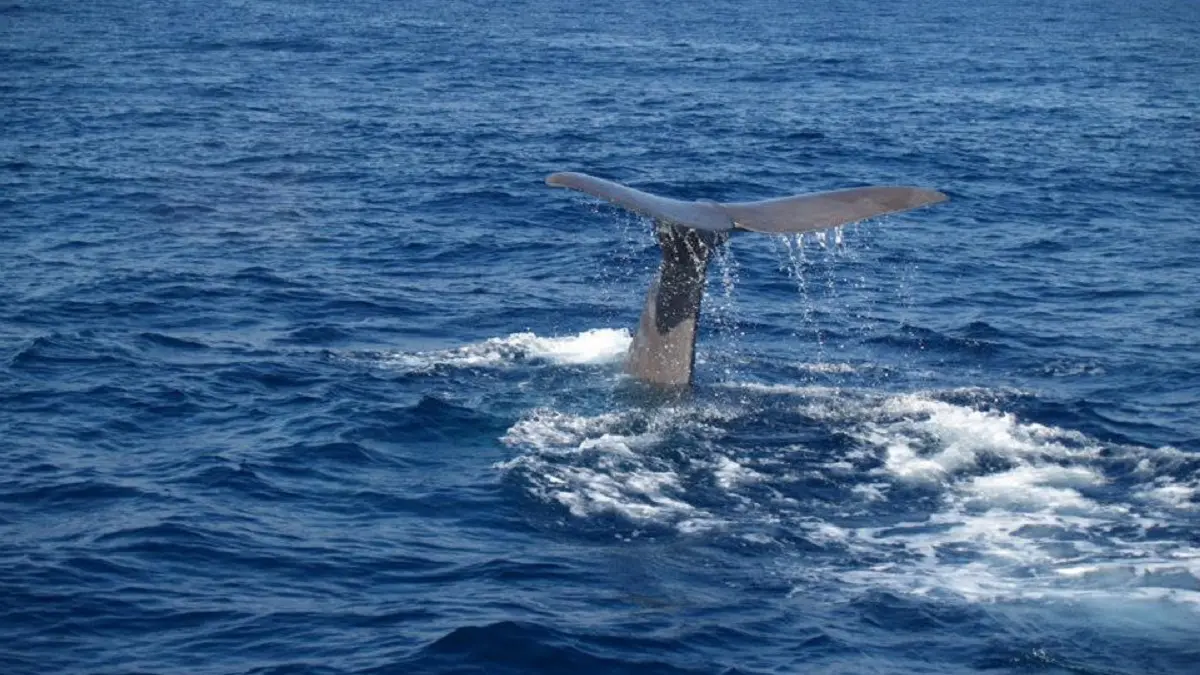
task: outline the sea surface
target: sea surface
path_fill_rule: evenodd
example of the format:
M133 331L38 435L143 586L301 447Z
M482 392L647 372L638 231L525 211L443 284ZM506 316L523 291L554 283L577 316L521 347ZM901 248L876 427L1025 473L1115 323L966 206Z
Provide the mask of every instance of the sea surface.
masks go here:
M801 2L179 0L0 1L0 674L71 673L548 673L589 674L970 673L1139 674L1200 672L1200 5L1192 0ZM542 181L554 170L581 170L675 198L738 201L873 184L912 184L946 191L949 203L802 238L739 234L710 268L694 392L678 398L648 396L621 375L621 361L659 256L648 221Z

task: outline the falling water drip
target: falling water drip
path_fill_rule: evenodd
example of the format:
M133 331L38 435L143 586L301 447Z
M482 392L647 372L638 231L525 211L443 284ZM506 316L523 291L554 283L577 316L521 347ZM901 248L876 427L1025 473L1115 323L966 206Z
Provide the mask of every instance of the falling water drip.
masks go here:
M709 358L716 358L725 372L727 378L734 379L736 366L741 360L741 333L738 329L738 316L736 298L734 291L738 283L740 267L731 246L727 244L717 248L714 256L719 272L718 278L722 287L722 294L708 294L709 314L716 331L719 342L718 348L710 352Z
M592 212L611 219L616 224L619 244L613 248L611 253L616 264L601 266L598 273L600 298L603 305L609 308L609 318L618 317L617 307L623 306L631 290L628 286L639 274L644 277L652 274L658 260L645 255L645 249L649 246L657 246L650 220L624 210L615 211L605 206L597 204L589 206ZM628 270L636 270L638 274L630 275Z
M772 241L778 241L782 243L788 259L786 263L781 262L781 267L786 267L788 273L795 281L800 297L799 311L800 309L801 324L810 328L814 326L814 321L805 272L805 238L802 234L773 237ZM797 336L797 332L792 335Z
M738 277L739 266L730 246L726 245L719 248L716 257L721 274L721 281L726 301L732 303L733 297L733 291L737 283Z
M810 356L821 362L828 356L827 352L832 346L841 349L844 345L828 342L838 333L829 331L833 324L824 325L817 308L821 306L822 312L828 314L832 323L842 320L853 322L854 317L848 315L845 301L841 296L844 289L840 283L837 261L847 256L845 229L839 226L831 231L821 231L795 235L774 237L781 244L787 260L780 259L780 266L794 279L800 298L799 314L800 324L815 337L815 350ZM805 249L813 246L814 242L821 254L814 260Z
M794 235L785 235L778 238L783 244L787 254L788 260L788 273L803 286L803 267L805 262L804 245L804 234L796 234Z

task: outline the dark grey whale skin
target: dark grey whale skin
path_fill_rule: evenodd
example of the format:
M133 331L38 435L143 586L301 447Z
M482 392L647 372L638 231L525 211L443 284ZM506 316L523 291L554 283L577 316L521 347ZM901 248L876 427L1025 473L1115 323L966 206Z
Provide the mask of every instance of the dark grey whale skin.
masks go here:
M685 389L692 384L695 356L695 343L708 263L714 250L725 243L732 232L749 231L773 234L796 233L818 230L945 201L946 195L931 189L900 186L877 186L808 194L754 202L719 203L711 200L682 201L647 193L615 182L576 172L559 172L546 178L547 185L576 189L654 219L663 259L648 292L639 325L628 354L625 369L631 377L662 389Z

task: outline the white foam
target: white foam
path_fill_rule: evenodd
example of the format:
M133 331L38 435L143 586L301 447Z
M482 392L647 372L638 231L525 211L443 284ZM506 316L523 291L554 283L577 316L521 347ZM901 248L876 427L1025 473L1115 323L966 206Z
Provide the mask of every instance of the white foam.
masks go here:
M514 333L502 338L491 338L483 342L446 350L423 352L393 352L384 354L381 359L384 365L412 372L428 372L439 367L458 368L484 368L505 367L528 360L543 361L559 365L594 365L612 363L621 360L628 349L632 339L628 329L596 328L574 335L558 337L541 337L531 332Z
M627 329L592 329L576 335L557 338L539 338L531 333L518 334L527 344L526 348L532 357L545 359L555 363L573 365L611 363L621 360L628 350L632 340L630 333Z
M704 532L720 526L722 520L688 501L688 488L682 484L683 476L692 465L686 458L681 466L677 457L660 456L652 451L668 433L683 431L702 434L715 434L713 422L727 421L734 412L712 408L666 407L651 411L637 410L591 416L575 415L552 410L537 410L514 424L501 440L524 453L495 467L521 479L532 497L566 507L571 515L580 519L603 514L614 514L639 524L656 524L674 527L682 533ZM755 480L755 474L729 457L710 462L698 458L695 466L707 469L717 484L727 485Z
M869 557L886 560L868 568L830 571L848 583L923 594L949 592L974 601L1019 598L1104 599L1105 603L1166 599L1200 607L1200 552L1183 541L1168 537L1122 538L1112 532L1149 532L1170 524L1155 507L1163 504L1182 509L1191 505L1193 483L1158 469L1179 464L1172 449L1106 445L1077 432L1020 420L1011 413L947 403L924 393L884 397L859 409L858 438L874 450L880 462L870 473L900 485L915 484L939 491L941 507L908 525L856 528L850 536L847 547ZM1106 460L1122 467L1132 463L1151 483L1133 494L1107 492ZM886 499L890 489L885 485L862 491L866 499ZM853 426L853 414L841 420Z
M608 466L598 470L570 466L555 474L547 474L551 487L549 494L557 501L567 507L573 516L582 517L605 512L613 512L635 521L660 522L694 514L697 510L686 503L670 496L670 492L678 489L677 477L668 472L657 472L644 470L618 470Z
M1087 512L1097 509L1096 504L1082 495L1077 488L1087 486L1094 487L1104 483L1104 478L1096 471L1086 467L1035 466L1023 465L1008 471L973 477L961 487L965 500L970 504L979 508L1000 507L1017 511Z
M744 484L761 481L765 477L760 473L740 463L729 457L721 456L716 459L713 472L717 485L727 491Z
M718 385L725 388L742 390L754 393L802 396L827 396L838 391L837 389L824 386L781 384L770 384L751 382L731 382Z
M957 405L914 394L886 398L860 436L865 442L886 448L884 470L902 480L943 482L955 474L974 469L984 459L990 457L1010 461L1024 461L1030 458L1081 458L1094 455L1100 447L1088 443L1082 435L1033 423L1019 423L1014 415Z
M802 371L819 374L853 374L858 372L859 368L851 364L846 363L826 362L818 362L814 363L797 363L794 367Z
M1151 448L1105 443L1075 431L1032 422L1002 408L1008 393L980 389L896 394L837 388L733 383L725 386L750 393L734 407L692 404L654 409L629 409L588 416L547 409L534 411L513 425L502 440L520 454L497 466L538 500L564 509L574 519L617 516L637 527L655 523L687 536L728 537L739 542L785 546L796 536L836 554L823 563L807 557L796 569L799 594L819 580L845 594L847 586L917 594L950 594L972 601L1031 599L1099 600L1106 606L1150 600L1200 608L1200 550L1185 537L1200 486L1193 457L1172 448ZM820 451L800 443L759 447L729 431L731 419L760 414L754 400L781 395L768 406L794 405L808 424L816 423L849 442ZM808 495L796 486L816 482L841 488L836 498ZM886 526L872 523L874 513L886 514ZM1112 484L1134 480L1132 489ZM888 503L903 498L900 511Z
M512 446L529 446L540 452L550 452L573 451L590 437L607 435L604 430L614 428L624 419L618 412L589 417L568 414L548 409L538 409L516 423L501 440L506 444Z
M1166 484L1152 486L1137 492L1136 496L1142 499L1180 510L1196 510L1200 499L1200 481L1194 481L1184 484L1166 481Z

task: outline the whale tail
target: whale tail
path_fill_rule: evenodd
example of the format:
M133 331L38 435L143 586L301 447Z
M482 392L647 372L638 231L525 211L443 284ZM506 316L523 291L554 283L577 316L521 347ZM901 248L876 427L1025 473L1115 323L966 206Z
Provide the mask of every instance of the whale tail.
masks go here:
M626 361L626 372L635 378L661 387L686 387L692 383L696 334L708 263L713 251L734 232L747 231L774 234L800 233L834 227L882 215L910 210L948 200L945 194L934 190L900 186L867 187L808 194L754 202L719 203L711 200L684 201L658 196L583 173L559 172L546 178L547 185L576 189L653 219L664 258L649 290L638 327Z

